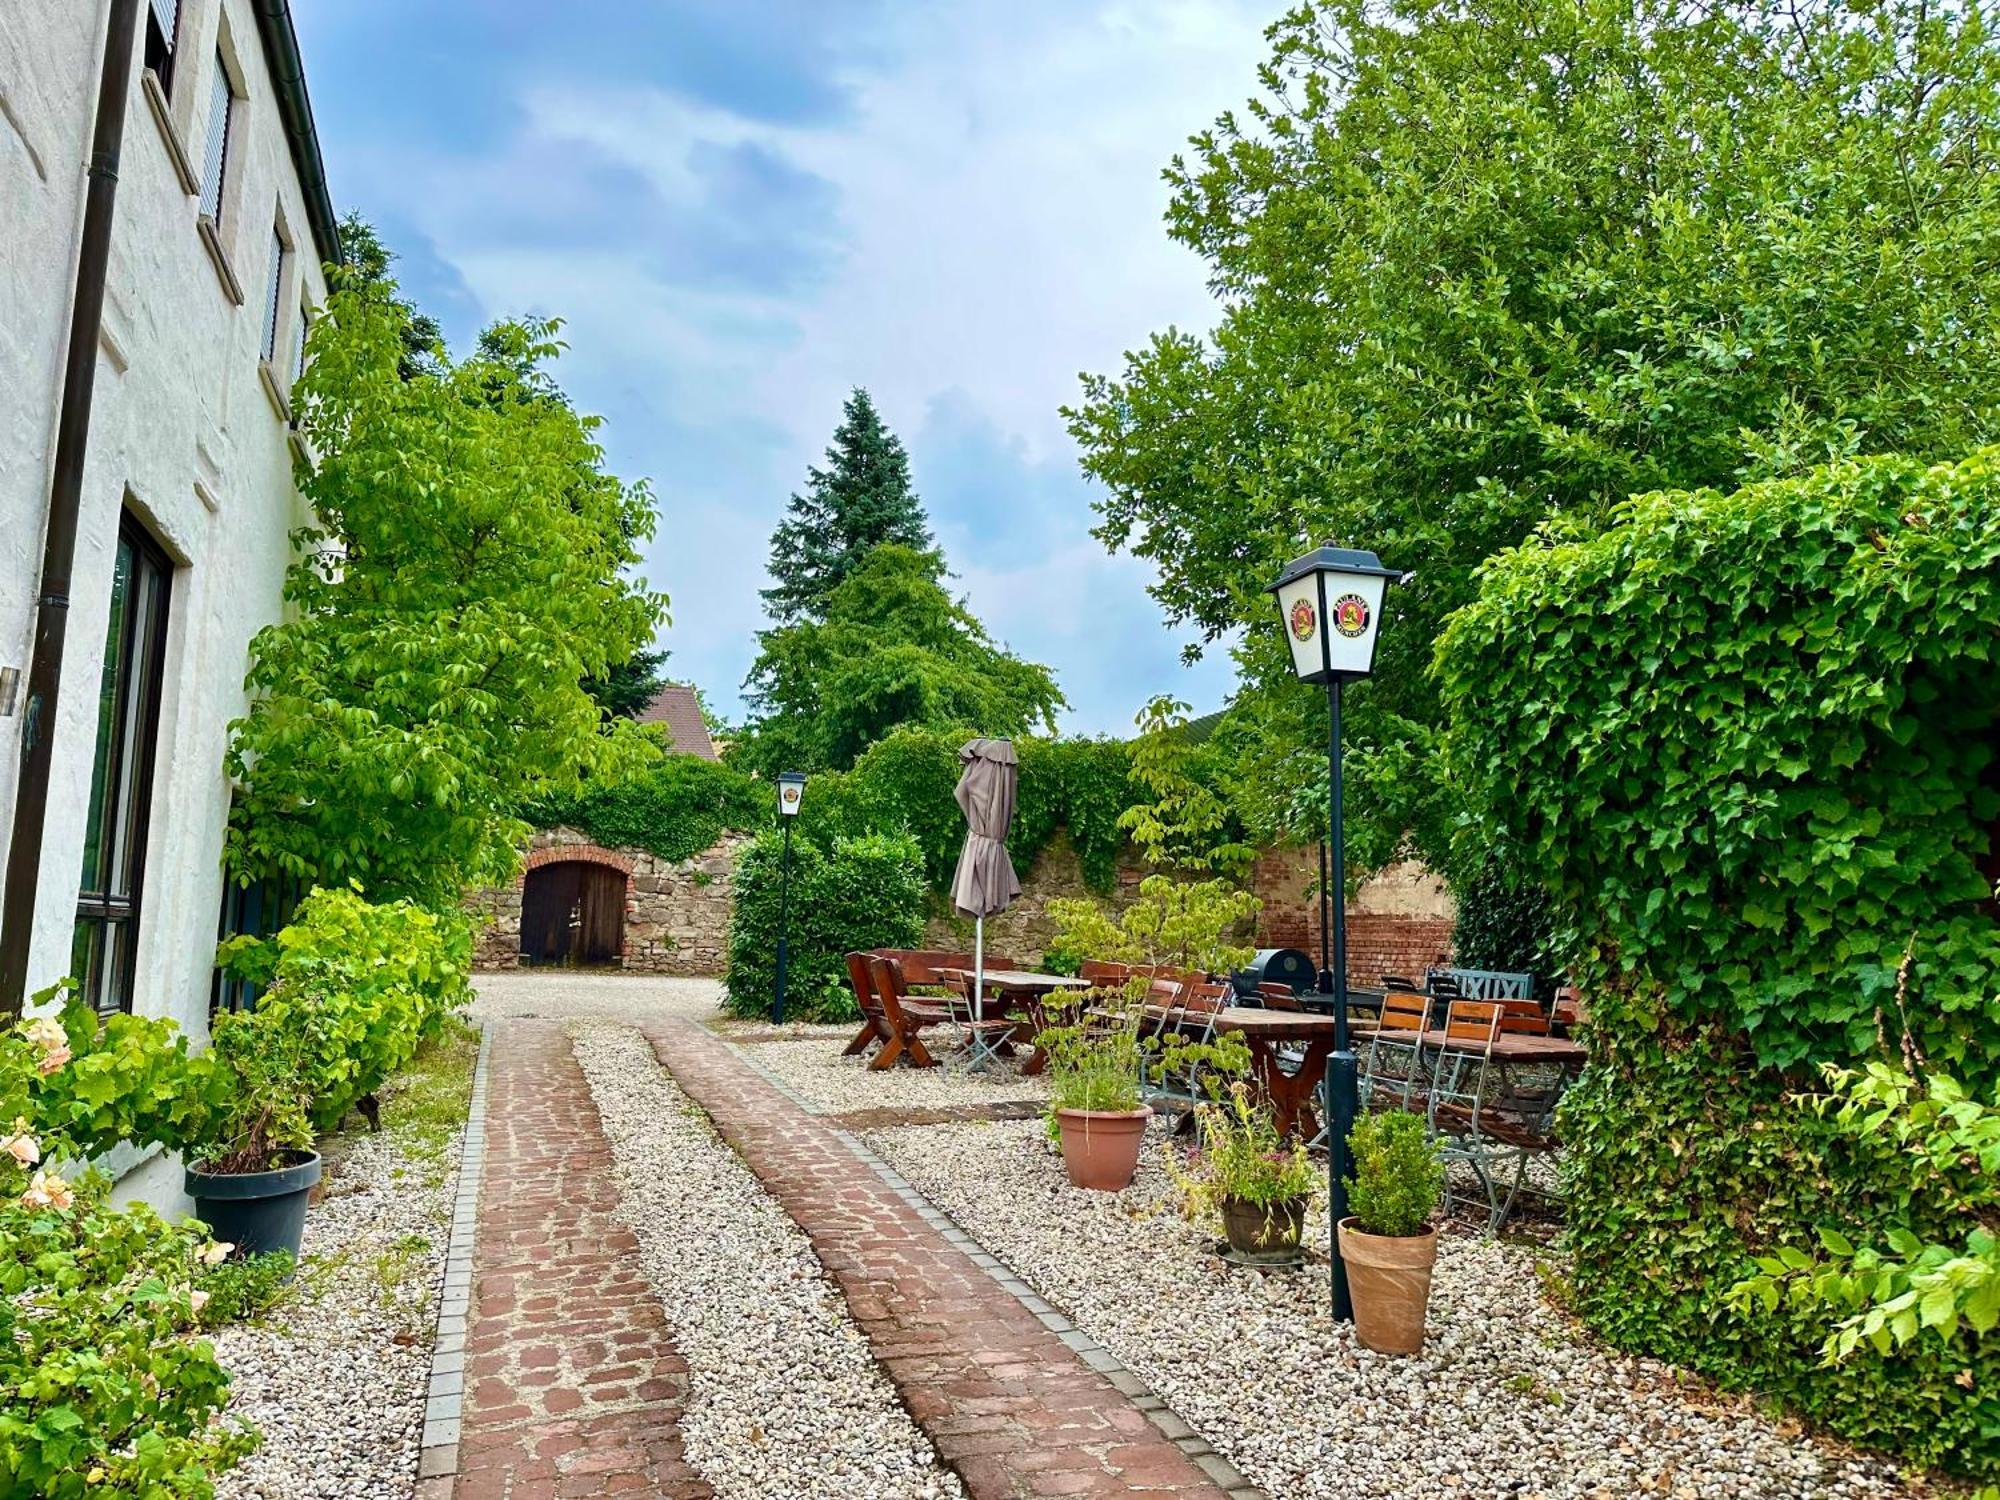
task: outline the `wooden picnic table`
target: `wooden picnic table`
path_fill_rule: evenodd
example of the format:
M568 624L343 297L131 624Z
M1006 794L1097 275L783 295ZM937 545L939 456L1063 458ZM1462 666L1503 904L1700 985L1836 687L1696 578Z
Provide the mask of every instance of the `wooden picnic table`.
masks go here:
M1077 977L1014 969L985 969L979 976L987 993L982 1002L982 1016L987 1005L997 1006L1000 1014L1017 1007L1023 1012L1023 1020L1017 1030L1015 1039L1032 1043L1032 1053L1022 1069L1025 1076L1038 1075L1046 1069L1049 1060L1046 1051L1035 1040L1050 1025L1045 1001L1050 994L1090 989L1090 982ZM945 972L971 977L974 970L962 968Z
M1228 1007L1216 1013L1215 1027L1218 1032L1232 1032L1242 1036L1251 1053L1253 1077L1261 1094L1271 1107L1280 1135L1310 1139L1319 1129L1312 1097L1334 1047L1336 1021L1329 1016L1245 1007ZM1279 1049L1283 1044L1304 1044L1304 1056L1296 1071L1288 1072L1281 1064Z
M1546 1064L1571 1069L1581 1068L1589 1056L1582 1044L1571 1038L1537 1034L1501 1032L1492 1039L1491 1054L1495 1061L1505 1064ZM1485 1040L1476 1038L1449 1038L1442 1028L1431 1028L1422 1033L1422 1045L1440 1050L1474 1053L1484 1050ZM1364 1038L1378 1031L1376 1023L1352 1022L1351 1029L1357 1038ZM1392 1032L1397 1040L1408 1043L1409 1032Z

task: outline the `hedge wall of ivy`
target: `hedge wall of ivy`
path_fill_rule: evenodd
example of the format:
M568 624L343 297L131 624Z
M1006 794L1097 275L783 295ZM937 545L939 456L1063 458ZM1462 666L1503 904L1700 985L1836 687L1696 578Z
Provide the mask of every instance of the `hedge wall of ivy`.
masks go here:
M1722 1300L1755 1251L1812 1246L1820 1224L1859 1238L1897 1227L1936 1232L1937 1205L1911 1201L1899 1175L1781 1099L1820 1063L1855 1063L1895 1047L1905 1029L1924 1056L1987 1095L2000 1077L2000 925L1981 866L2000 817L1993 770L2000 678L2000 449L1934 468L1894 457L1844 463L1737 491L1657 494L1629 501L1599 535L1550 535L1487 564L1477 600L1447 624L1436 661L1452 716L1450 767L1482 816L1547 881L1559 948L1593 1005L1593 1064L1562 1109L1578 1308L1611 1339L1774 1394L1842 1435L1979 1475L2000 1472L2000 1353L1989 1340L1924 1338L1893 1357L1865 1351L1828 1370L1818 1363L1823 1317L1733 1314ZM1907 1009L1895 1000L1896 970L1909 954Z
M527 809L524 816L538 827L575 827L606 847L639 847L669 861L686 860L713 846L725 832L761 829L776 815L769 788L736 768L690 754L663 754L628 777L591 786L578 793L542 801Z

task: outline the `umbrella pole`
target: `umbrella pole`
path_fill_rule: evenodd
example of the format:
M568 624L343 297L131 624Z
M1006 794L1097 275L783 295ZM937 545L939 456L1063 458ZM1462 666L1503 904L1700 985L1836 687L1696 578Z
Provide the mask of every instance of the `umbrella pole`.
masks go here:
M975 938L975 984L973 998L973 1015L976 1023L983 1022L983 914L976 917Z

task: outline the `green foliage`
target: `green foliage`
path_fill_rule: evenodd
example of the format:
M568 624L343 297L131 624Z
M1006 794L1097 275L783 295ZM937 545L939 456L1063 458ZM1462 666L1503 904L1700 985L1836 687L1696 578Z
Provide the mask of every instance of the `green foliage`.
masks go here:
M1445 1172L1440 1153L1421 1117L1401 1110L1367 1114L1354 1125L1350 1138L1353 1168L1349 1181L1349 1209L1359 1228L1369 1234L1404 1237L1422 1234L1437 1210L1444 1190Z
M792 1019L845 1020L859 1016L843 961L846 952L876 948L914 948L921 943L926 902L920 850L908 834L835 837L826 849L808 837L793 837L786 1014ZM766 1015L773 1001L781 909L781 834L772 831L744 848L735 872L726 1005L735 1015Z
M583 689L598 705L606 717L633 719L649 705L665 684L662 669L669 655L666 650L640 649L622 662L613 665L602 675L584 680Z
M1115 379L1091 378L1070 420L1088 471L1106 487L1098 536L1154 563L1164 612L1215 640L1244 627L1241 666L1280 734L1256 747L1267 813L1312 783L1318 694L1293 683L1264 586L1311 541L1349 540L1418 575L1390 594L1375 679L1350 697L1349 835L1362 863L1388 858L1407 833L1440 869L1455 799L1422 743L1444 720L1427 664L1440 622L1472 595L1478 563L1557 513L1590 527L1630 494L1663 488L1730 487L1864 451L1951 458L2000 433L2000 341L1989 336L2000 268L1990 249L2000 228L2000 62L1984 9L1874 0L1675 6L1619 0L1522 0L1502 14L1458 0L1313 0L1277 21L1261 96L1203 133L1171 168L1170 233L1207 261L1220 315L1213 334L1157 333ZM1485 711L1517 717L1527 704L1495 690Z
M110 1150L123 1141L158 1143L176 1150L187 1142L203 1115L199 1099L188 1089L188 1045L173 1021L118 1014L102 1018L65 983L34 995L31 1009L55 1008L67 1064L29 1079L20 1111L33 1121L51 1154L87 1158ZM0 1101L0 1125L13 1117Z
M1551 994L1564 963L1554 946L1548 893L1513 861L1491 859L1454 888L1456 915L1452 939L1456 964L1466 968L1533 974L1538 994Z
M1726 1301L1766 1261L1820 1260L1820 1227L1911 1264L1897 1245L1971 1247L1963 1198L1910 1166L1903 1143L1789 1104L1808 1066L1880 1061L1892 1037L1969 1090L1990 1090L2000 1070L2000 933L1981 871L2000 803L1991 783L2000 587L1996 454L1988 449L1950 466L1887 458L1842 463L1737 491L1643 496L1618 509L1616 527L1589 539L1562 532L1496 559L1440 641L1437 671L1453 715L1447 765L1480 815L1476 838L1500 838L1548 887L1558 944L1591 1006L1593 1063L1564 1099L1560 1116L1577 1312L1611 1341L1771 1395L1844 1437L1974 1473L2000 1473L2000 1360L1987 1341L1917 1339L1883 1353L1867 1338L1834 1368L1821 1367L1829 1312L1812 1297ZM1901 1296L1886 1261L1869 1288Z
M1127 809L1117 821L1153 866L1241 875L1254 860L1256 851L1231 834L1240 830L1223 799L1193 773L1200 751L1187 734L1187 704L1163 695L1148 702L1136 719L1142 733L1133 741L1131 779L1150 798Z
M843 419L826 454L827 468L809 468L806 493L792 495L785 516L773 535L769 571L777 584L762 593L770 614L782 626L827 617L836 589L857 571L873 548L887 543L927 554L934 545L921 504L911 485L908 457L901 443L882 421L868 393L857 387L843 405Z
M1145 1052L1136 1026L1094 1027L1079 1025L1049 1028L1038 1035L1036 1043L1047 1051L1050 1097L1045 1113L1053 1139L1058 1110L1073 1110L1128 1114L1142 1108L1141 1075Z
M208 1051L191 1060L188 1074L206 1109L193 1143L206 1165L223 1172L255 1171L282 1164L286 1153L310 1149L317 1133L333 1128L356 1103L409 1061L422 1041L435 1037L469 997L470 931L463 917L431 913L406 902L372 906L354 892L316 889L299 905L291 923L270 940L237 940L225 946L225 959L236 972L267 986L253 1010L216 1016Z
M48 1085L73 1063L67 1027L44 1015L0 1032L0 1394L0 1500L67 1500L84 1495L204 1500L214 1492L209 1480L255 1447L254 1431L218 1421L229 1383L209 1344L195 1336L204 1299L195 1283L227 1247L211 1246L197 1225L170 1225L142 1203L116 1210L109 1205L110 1181L92 1170L66 1181L52 1163L76 1153L75 1120L45 1130L33 1111L42 1097L74 1102L76 1092ZM104 1126L95 1118L82 1121L83 1137Z
M1270 1108L1254 1101L1248 1083L1236 1081L1215 1098L1196 1106L1200 1147L1186 1171L1172 1168L1184 1212L1190 1219L1214 1216L1230 1199L1256 1206L1269 1211L1313 1197L1322 1173L1304 1146L1281 1136Z
M1480 598L1454 618L1440 642L1439 674L1454 715L1450 769L1489 822L1550 885L1563 947L1601 1025L1650 1030L1664 1013L1688 1021L1720 1016L1748 1033L1763 1064L1853 1060L1871 1051L1914 932L1908 1023L1920 1053L1980 1086L2000 1070L2000 934L1980 867L2000 806L1991 781L2000 619L2000 450L1984 450L1958 464L1928 468L1900 458L1847 463L1734 492L1648 495L1619 508L1617 526L1590 540L1554 540L1501 555L1483 572Z
M737 758L767 773L844 768L898 726L913 725L964 730L966 736L1012 737L1040 725L1052 731L1056 712L1065 702L1047 668L1019 659L994 642L963 602L953 599L941 582L943 565L939 555L887 542L873 549L830 594L823 617L807 618L763 632L745 695L755 713Z
M539 827L573 826L605 846L643 848L668 861L685 860L713 846L724 833L766 828L775 814L771 789L737 768L688 754L655 753L627 773L593 783L580 790L546 798L525 809L524 816Z
M576 415L544 369L559 349L552 322L496 326L475 356L453 363L439 349L424 368L401 370L411 316L382 279L338 290L314 328L311 361L297 391L301 429L319 455L299 476L313 518L287 581L288 617L257 635L249 677L250 713L233 725L228 768L241 784L232 813L229 864L240 879L274 872L363 887L375 899L409 897L443 910L470 884L493 884L512 874L526 830L512 810L607 766L618 741L601 733L599 709L579 683L603 676L650 642L663 602L620 579L653 524L649 495L602 472L593 419Z
M199 1311L200 1324L207 1329L256 1318L276 1306L285 1296L297 1262L289 1251L281 1250L232 1258L204 1268L196 1278L196 1288L207 1296Z
M1116 915L1089 898L1054 898L1048 904L1048 913L1057 930L1049 951L1074 963L1089 959L1210 974L1227 973L1248 964L1255 948L1232 940L1252 922L1262 905L1259 899L1221 879L1195 883L1155 874L1140 882L1135 900Z
M1733 1286L1728 1301L1736 1313L1775 1312L1782 1298L1833 1312L1840 1320L1822 1347L1828 1363L1852 1356L1865 1338L1879 1355L1929 1332L1943 1340L1989 1334L2000 1321L2000 1238L1975 1220L2000 1206L2000 1110L1971 1099L1954 1079L1938 1074L1921 1085L1906 1072L1876 1061L1863 1070L1828 1069L1833 1094L1802 1101L1850 1132L1887 1139L1911 1172L1910 1192L1934 1192L1963 1215L1966 1233L1949 1241L1926 1244L1906 1228L1891 1228L1883 1235L1888 1247L1857 1246L1838 1230L1820 1226L1821 1255L1814 1257L1789 1244L1756 1260L1759 1273Z

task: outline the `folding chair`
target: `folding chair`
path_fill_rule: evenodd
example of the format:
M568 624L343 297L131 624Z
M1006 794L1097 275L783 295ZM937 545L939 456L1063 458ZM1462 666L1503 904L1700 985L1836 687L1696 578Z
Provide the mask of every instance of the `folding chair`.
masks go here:
M1169 978L1154 978L1147 1012L1148 1028L1141 1038L1158 1048L1172 1035L1201 1045L1213 1039L1216 1019L1229 987L1192 978L1180 981ZM1183 1103L1190 1107L1201 1101L1199 1065L1190 1063L1185 1070L1168 1070L1142 1053L1141 1090L1148 1102Z
M974 970L967 968L940 970L940 981L955 992L943 1002L950 1020L959 1033L961 1055L953 1061L953 1068L969 1072L976 1071L1001 1058L1020 1022L1001 1011L989 1013L977 991ZM995 962L991 967L1001 969L1014 967L1010 962Z
M1429 1101L1429 1120L1447 1167L1444 1208L1450 1216L1454 1203L1474 1201L1455 1187L1449 1169L1454 1162L1466 1164L1478 1184L1486 1205L1488 1234L1502 1226L1525 1184L1529 1158L1553 1152L1556 1143L1547 1133L1502 1111L1489 1096L1494 1065L1493 1044L1501 1032L1503 1009L1498 1002L1461 1000L1450 1003L1444 1032L1447 1045L1440 1055ZM1502 1182L1511 1163L1512 1180Z
M1377 1028L1369 1036L1361 1066L1360 1099L1362 1109L1378 1108L1423 1109L1419 1091L1427 1076L1422 1038L1432 1019L1432 998L1413 990L1392 990L1386 993Z
M888 1039L870 1065L871 1070L888 1070L906 1055L914 1066L926 1068L938 1065L919 1036L924 1029L950 1020L948 1013L942 1007L910 997L899 960L868 954L868 968L874 991L880 1005Z

